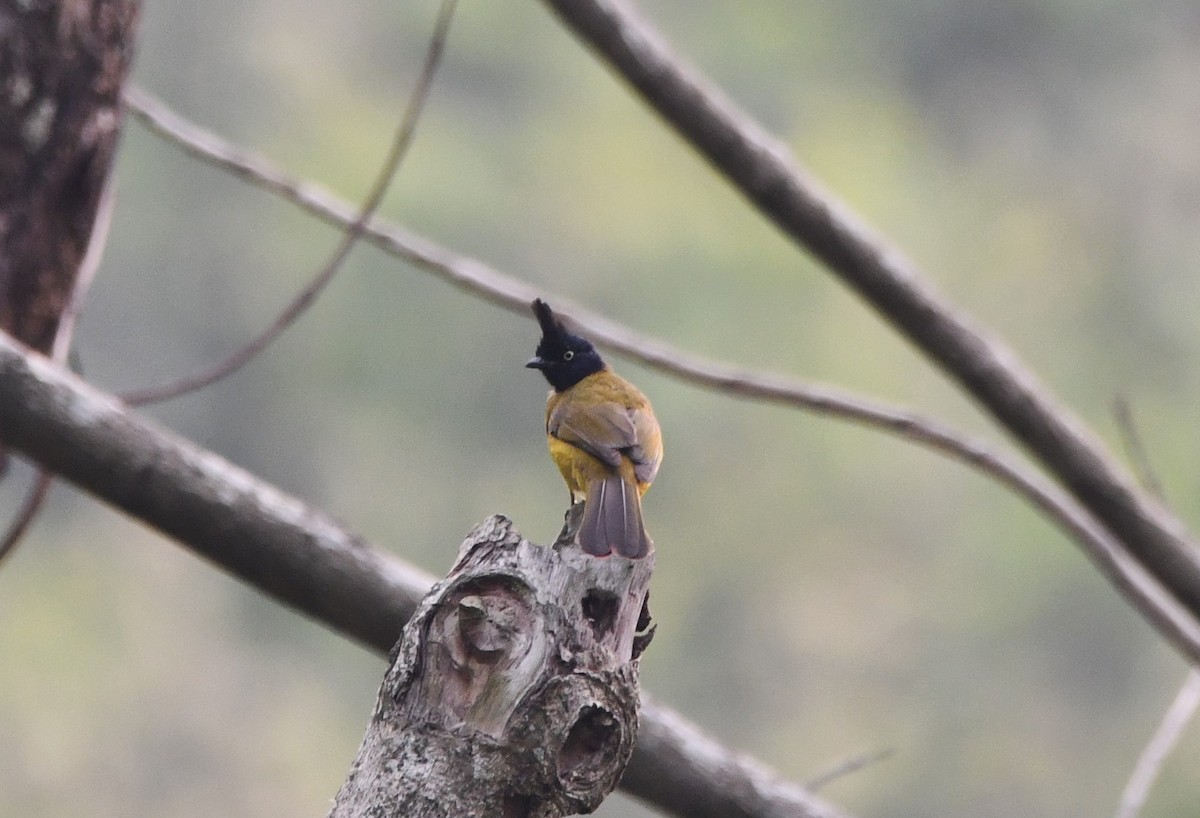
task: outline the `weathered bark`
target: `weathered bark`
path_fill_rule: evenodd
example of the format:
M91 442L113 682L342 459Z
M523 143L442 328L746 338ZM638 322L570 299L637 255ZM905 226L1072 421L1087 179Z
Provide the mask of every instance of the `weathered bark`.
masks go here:
M433 588L403 631L382 684L376 708L351 771L336 800L329 818L357 818L361 816L546 818L592 812L616 786L633 751L638 725L637 659L648 638L646 604L654 556L636 560L590 557L573 544L560 541L549 549L524 540L505 517L494 516L469 535L448 578Z

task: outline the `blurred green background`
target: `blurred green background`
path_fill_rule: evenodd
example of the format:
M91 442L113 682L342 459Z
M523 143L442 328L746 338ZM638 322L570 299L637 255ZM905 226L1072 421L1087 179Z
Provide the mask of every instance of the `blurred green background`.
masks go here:
M653 595L659 634L642 664L645 688L720 738L802 781L855 754L891 748L891 758L831 784L821 793L860 817L1110 815L1136 758L1184 675L1184 667L1057 531L993 483L904 443L833 421L706 393L615 360L653 399L666 436L666 463L645 506L659 552ZM1199 365L1200 9L1193 0L960 1L646 0L639 5L669 39L792 148L806 167L927 270L942 290L1002 336L1116 449L1115 396L1129 399L1156 472L1184 520L1200 527ZM780 238L584 51L537 2L461 0L445 61L415 144L382 212L450 246L700 354L860 390L992 434L971 406L831 277ZM0 575L0 816L323 816L355 753L383 671L383 661L250 591L141 526L62 486L42 521ZM544 383L522 367L537 339L533 320L503 312L364 245L316 307L247 369L200 394L151 409L160 421L338 517L374 541L435 574L445 573L463 536L490 512L508 513L528 537L545 543L559 530L564 494L541 437ZM434 2L157 0L146 5L134 79L189 117L354 200L365 195L412 84L437 9ZM187 158L130 122L120 155L118 203L110 244L78 336L86 376L109 390L148 385L211 364L263 327L329 254L338 236L280 201ZM1193 815L1200 800L1200 729L1193 729L1166 767L1145 816ZM12 510L30 474L20 469L0 486L0 511ZM597 813L608 818L650 814L618 794Z

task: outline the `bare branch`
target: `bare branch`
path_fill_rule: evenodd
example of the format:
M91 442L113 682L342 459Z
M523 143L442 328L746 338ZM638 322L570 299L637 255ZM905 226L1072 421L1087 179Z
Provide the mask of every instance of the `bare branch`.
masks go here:
M1166 760L1177 744L1184 730L1193 717L1200 703L1200 669L1192 667L1175 699L1164 715L1158 729L1144 750L1122 795L1120 805L1116 814L1117 818L1137 818Z
M639 740L621 784L622 789L653 804L667 806L674 813L691 818L747 818L769 816L789 816L793 818L837 818L844 814L802 787L780 779L776 774L753 759L724 747L675 712L643 694Z
M308 309L341 268L369 222L378 209L406 154L427 99L434 75L443 53L455 7L455 0L443 0L422 68L380 172L358 213L348 225L335 251L309 283L266 329L250 342L210 369L158 386L126 393L123 397L130 405L141 405L169 399L206 387L236 371L257 356Z
M5 443L97 497L153 527L269 595L379 650L389 648L432 578L372 549L332 520L223 459L137 417L115 397L99 392L57 365L0 335L0 432ZM362 606L362 599L371 599L372 611Z
M933 288L921 271L877 235L798 167L786 147L770 136L668 48L660 35L622 0L544 0L560 19L622 78L754 206L801 247L811 252L972 396L1061 482L1193 615L1200 616L1200 552L1181 522L1137 486L1094 436L1039 384L1011 350L984 332Z
M0 427L5 442L98 498L144 522L261 591L385 656L433 581L432 577L373 547L331 519L232 464L138 417L112 396L100 392L41 356L28 352L0 334ZM681 717L650 701L643 704L639 742L622 787L664 810L693 818L740 816L744 818L838 818L840 812L742 754L722 748ZM688 810L692 802L711 805L706 809Z
M1128 601L1185 654L1200 661L1200 627L1076 502L1029 468L979 442L910 411L885 406L823 386L807 384L781 376L758 373L708 361L573 305L568 299L553 298L599 344L681 380L746 399L771 402L856 422L915 442L990 475L1038 509L1076 541L1090 559ZM330 223L344 225L354 218L351 206L314 183L295 180L264 159L186 121L143 91L126 94L130 112L150 129L192 155L278 195ZM427 239L375 219L364 227L364 238L391 254L416 264L468 292L524 316L532 299L546 293L472 258L460 256Z

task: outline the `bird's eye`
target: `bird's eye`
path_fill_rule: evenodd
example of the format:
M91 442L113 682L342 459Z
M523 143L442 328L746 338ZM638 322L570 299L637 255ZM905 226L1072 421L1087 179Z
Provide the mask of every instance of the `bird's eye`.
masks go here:
M571 361L574 357L575 354L574 351L568 350L562 356L564 361Z

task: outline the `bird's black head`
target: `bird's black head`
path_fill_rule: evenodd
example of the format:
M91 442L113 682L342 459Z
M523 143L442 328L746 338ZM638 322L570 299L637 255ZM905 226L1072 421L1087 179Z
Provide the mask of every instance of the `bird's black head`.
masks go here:
M539 369L555 391L563 391L573 386L586 377L604 369L605 364L592 344L583 337L568 332L546 303L538 299L531 304L542 330L542 336L536 350L536 356L525 365L529 368Z

